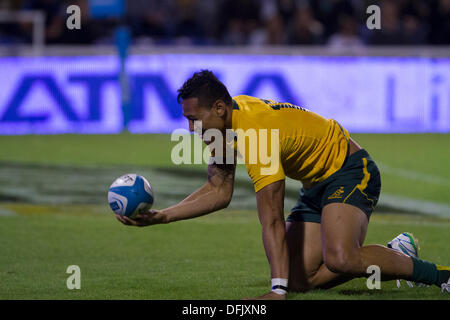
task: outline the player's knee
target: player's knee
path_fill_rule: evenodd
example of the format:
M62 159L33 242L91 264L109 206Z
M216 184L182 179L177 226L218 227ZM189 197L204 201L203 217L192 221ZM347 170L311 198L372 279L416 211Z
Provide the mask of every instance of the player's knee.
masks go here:
M358 273L359 268L358 263L359 259L357 250L350 250L339 247L327 249L324 254L324 260L325 264L329 270L335 273L346 274L351 274Z

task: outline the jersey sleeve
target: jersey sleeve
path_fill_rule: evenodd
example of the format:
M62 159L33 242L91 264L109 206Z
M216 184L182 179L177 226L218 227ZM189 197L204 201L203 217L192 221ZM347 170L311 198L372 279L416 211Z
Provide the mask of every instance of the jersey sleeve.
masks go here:
M257 192L266 186L277 181L285 179L285 173L281 161L282 158L280 146L281 142L279 133L284 124L283 120L279 117L273 117L273 109L266 103L273 103L273 101L265 101L253 97L243 96L234 97L239 104L239 108L233 115L233 129L237 136L237 142L236 147L238 155L245 165L249 176L253 182L255 192ZM261 146L264 149L260 150Z
M285 178L285 174L282 166L279 160L275 162L277 163L272 163L266 166L262 166L258 164L246 164L247 171L254 184L254 188L255 192L257 192L266 186L277 181L284 180Z

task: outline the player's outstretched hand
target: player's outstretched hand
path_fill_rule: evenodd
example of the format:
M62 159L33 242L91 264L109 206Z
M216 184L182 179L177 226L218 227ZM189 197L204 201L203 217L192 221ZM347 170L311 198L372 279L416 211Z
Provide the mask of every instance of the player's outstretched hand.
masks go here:
M128 217L124 216L116 215L117 220L126 225L133 226L141 227L146 226L157 224L164 223L164 215L158 210L154 210L152 209L145 213L138 214L132 219Z
M286 299L286 295L281 295L271 291L271 292L268 293L258 297L254 297L250 298L248 297L244 297L243 300L284 300Z

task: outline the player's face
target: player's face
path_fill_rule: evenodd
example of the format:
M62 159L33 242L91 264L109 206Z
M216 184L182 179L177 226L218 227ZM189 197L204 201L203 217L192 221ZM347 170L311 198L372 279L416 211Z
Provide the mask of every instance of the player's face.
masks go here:
M189 98L182 101L183 115L188 119L189 123L189 129L192 133L194 130L194 121L201 121L202 130L202 134L208 129L217 129L223 131L225 127L224 116L223 111L220 106L215 105L210 108L201 106L199 104L198 98Z

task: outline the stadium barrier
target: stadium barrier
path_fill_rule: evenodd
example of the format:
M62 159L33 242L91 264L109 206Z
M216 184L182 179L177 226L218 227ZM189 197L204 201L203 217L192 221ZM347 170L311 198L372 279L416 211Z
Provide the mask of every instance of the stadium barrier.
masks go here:
M169 133L178 128L188 128L176 99L176 91L192 73L201 69L212 69L229 89L232 95L246 94L296 104L338 121L351 132L368 133L450 132L450 61L447 48L364 48L347 51L319 48L253 47L249 48L132 47L126 65L131 91L131 106L128 130L134 133ZM46 47L40 55L23 47L3 48L0 52L0 81L2 88L0 92L0 134L109 133L122 132L124 123L121 102L121 86L119 82L120 61L113 45L97 47Z

